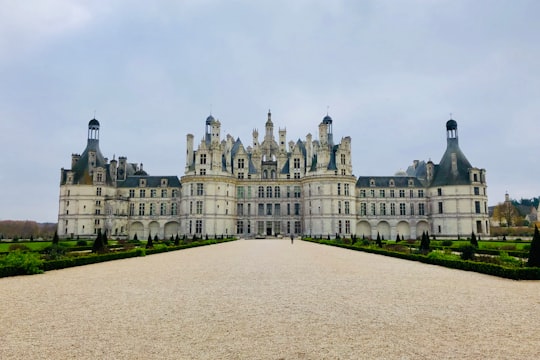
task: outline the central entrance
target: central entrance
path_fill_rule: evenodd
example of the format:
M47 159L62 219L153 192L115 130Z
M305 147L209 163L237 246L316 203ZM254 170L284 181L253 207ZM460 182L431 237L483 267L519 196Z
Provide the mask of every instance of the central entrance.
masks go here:
M271 236L272 234L272 223L271 221L267 221L266 224L266 234L267 236Z

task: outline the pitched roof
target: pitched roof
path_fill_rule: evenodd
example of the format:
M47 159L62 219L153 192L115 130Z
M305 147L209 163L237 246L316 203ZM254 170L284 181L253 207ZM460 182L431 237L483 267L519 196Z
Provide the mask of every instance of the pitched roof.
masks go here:
M467 185L471 183L469 172L472 166L459 147L457 138L449 138L447 148L439 164L435 166L433 179L430 185L433 186L460 185Z

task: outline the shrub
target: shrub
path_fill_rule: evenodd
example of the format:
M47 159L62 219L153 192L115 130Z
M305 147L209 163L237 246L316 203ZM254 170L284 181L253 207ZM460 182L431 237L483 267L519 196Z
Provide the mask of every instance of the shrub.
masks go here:
M40 259L40 254L33 252L24 252L17 250L7 254L7 255L0 259L0 267L10 267L17 270L18 274L36 274L44 272L41 267L44 261Z
M23 244L11 244L9 247L9 251L15 251L19 250L24 252L29 251L30 251L30 248Z
M445 240L441 242L441 245L444 247L451 247L453 244L452 240Z
M66 251L65 247L58 245L53 245L55 244L52 245L47 247L40 252L45 255L44 256L45 260L55 260L64 257L66 253Z
M87 246L87 241L83 240L78 240L76 244L78 245L76 246Z
M523 265L521 260L515 258L515 257L508 255L508 253L501 251L499 255L499 258L501 262L502 263L518 267L520 267Z
M476 251L476 247L472 245L465 245L461 247L460 246L461 255L461 259L464 260L473 260L475 256Z
M406 246L399 244L386 244L385 247L386 250L391 251L398 252L402 252L404 253L409 252L409 248Z
M540 233L537 226L535 225L534 233L532 241L530 245L530 249L528 261L528 266L533 267L540 267Z

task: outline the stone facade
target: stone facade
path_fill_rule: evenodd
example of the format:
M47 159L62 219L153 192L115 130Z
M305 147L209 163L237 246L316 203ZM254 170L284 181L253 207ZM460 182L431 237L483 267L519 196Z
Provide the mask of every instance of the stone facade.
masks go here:
M176 176L150 177L137 164L128 164L126 158L106 162L99 150L95 124L90 123L88 145L83 155L73 155L72 170L62 170L58 233L67 236L93 234L100 227L106 227L111 234L167 237L178 234L192 236L235 235L239 237L261 237L297 234L317 236L362 236L374 238L379 234L385 239L417 238L425 231L441 237L467 236L474 232L480 235L489 235L485 170L472 166L459 148L456 120L447 121L447 149L439 164L417 160L405 171L388 177L354 176L352 172L351 137L344 137L338 143L333 140L333 120L327 114L319 125L318 140L308 133L303 140L287 142L286 129L279 129L277 140L274 134L274 125L269 110L262 142L258 130L253 130L251 144L245 147L241 140L228 135L221 138L221 122L210 116L206 119L204 136L195 149L194 135L188 133L185 173L180 182ZM77 204L75 213L71 211L73 202ZM105 214L98 213L101 205Z
M148 235L166 238L176 235L179 231L178 205L181 185L177 176L149 176L143 169L143 164L128 163L127 158L123 157L109 161L103 156L99 147L99 122L93 118L89 124L87 146L82 154L73 154L71 169L61 168L58 226L58 235L64 238L91 237L96 235L99 229L106 230L109 235L119 238L133 238L136 234L139 239L145 239Z

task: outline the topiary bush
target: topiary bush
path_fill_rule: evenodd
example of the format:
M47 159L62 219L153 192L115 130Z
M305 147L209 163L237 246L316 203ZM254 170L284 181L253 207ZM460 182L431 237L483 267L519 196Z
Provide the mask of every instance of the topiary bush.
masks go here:
M472 260L475 258L476 248L475 246L471 245L465 245L461 247L460 246L461 258L463 260Z

